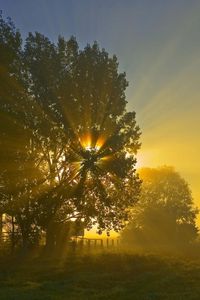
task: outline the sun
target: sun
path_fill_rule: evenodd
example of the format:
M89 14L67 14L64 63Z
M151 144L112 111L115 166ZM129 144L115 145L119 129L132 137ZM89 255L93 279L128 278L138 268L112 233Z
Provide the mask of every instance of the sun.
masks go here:
M88 134L85 134L81 137L79 139L81 145L83 149L87 150L88 151L98 151L102 148L105 143L106 139L102 136L99 136L95 141L94 136L93 137L90 133L86 133Z

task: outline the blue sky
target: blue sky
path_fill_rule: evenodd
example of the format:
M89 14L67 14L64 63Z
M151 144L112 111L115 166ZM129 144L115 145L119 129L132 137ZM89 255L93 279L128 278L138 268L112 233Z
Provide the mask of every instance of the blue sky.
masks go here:
M143 79L145 74L151 72L160 58L162 60L160 68L161 73L156 78L157 85L159 85L187 65L191 63L194 55L198 55L200 48L199 42L200 16L200 1L190 0L140 0L136 1L132 0L59 0L17 0L0 0L0 7L3 11L4 16L10 16L25 38L29 31L38 31L48 36L51 40L56 41L58 35L61 34L67 38L74 34L82 47L95 40L110 53L114 53L118 56L121 70L126 71L128 79L130 83L127 93L128 97L138 89ZM144 104L149 100L145 99L135 99L135 103L136 109ZM134 101L129 98L130 105L134 108ZM172 47L168 50L165 48Z

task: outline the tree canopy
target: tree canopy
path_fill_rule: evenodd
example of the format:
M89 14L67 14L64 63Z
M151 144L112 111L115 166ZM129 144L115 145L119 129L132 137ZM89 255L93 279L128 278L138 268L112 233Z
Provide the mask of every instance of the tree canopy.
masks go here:
M189 187L186 181L171 167L164 166L159 168L144 168L138 171L143 182L142 183L140 198L137 205L133 208L132 215L132 220L122 234L124 241L144 248L150 248L159 249L160 245L166 248L181 246L188 244L197 237L197 229L195 221L198 211L194 206L192 195Z
M118 62L115 55L111 57L105 50L100 48L97 42L80 49L74 36L67 40L60 36L55 44L43 35L37 32L29 34L24 43L19 32L10 20L4 21L1 15L0 20L0 116L0 135L1 139L0 152L0 196L0 204L1 212L14 216L25 241L41 230L45 230L50 237L56 222L65 222L71 219L82 220L87 229L97 223L99 232L103 230L118 230L123 227L125 221L128 217L129 207L137 201L140 187L140 181L135 171L136 155L139 145L140 130L135 119L135 112L128 112L126 108L125 90L128 84L125 74L118 71Z

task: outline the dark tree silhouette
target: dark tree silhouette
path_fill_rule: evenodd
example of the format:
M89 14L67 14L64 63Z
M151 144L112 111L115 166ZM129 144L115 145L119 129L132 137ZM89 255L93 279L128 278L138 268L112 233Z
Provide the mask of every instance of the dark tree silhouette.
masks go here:
M161 247L168 248L166 249L187 245L197 237L197 229L195 221L198 210L194 207L192 195L187 183L172 167L162 167L157 169L145 168L140 170L140 176L143 181L140 198L138 203L133 210L132 215L133 219L124 231L122 235L124 241L140 247L158 249Z
M31 206L35 199L35 195L33 195L33 189L41 178L42 175L39 169L36 167L38 159L38 153L34 147L32 142L34 134L34 128L31 126L33 122L33 114L31 110L34 104L32 100L29 96L25 84L25 76L22 52L22 38L9 18L7 22L0 17L0 105L0 195L0 207L1 213L5 213L16 219L15 222L21 231L24 246L28 243L29 239L33 239L32 231L35 231L34 219L31 215Z
M118 64L116 56L110 57L104 49L100 49L96 42L80 50L74 36L67 41L59 36L57 44L52 43L48 38L37 32L28 36L23 50L21 36L12 23L3 21L1 16L1 52L10 59L1 63L5 65L1 75L7 79L6 83L7 87L2 91L0 106L2 131L1 158L5 165L1 171L1 202L2 212L9 213L10 206L20 228L25 242L34 235L30 232L47 231L47 242L50 246L54 244L56 224L64 223L71 219L82 220L85 227L89 228L98 223L99 233L103 230L118 230L123 227L124 221L128 218L129 208L138 199L140 181L135 172L136 154L139 147L140 130L135 121L135 113L126 111L125 90L128 84L124 73L118 73ZM16 66L14 70L10 70L12 66ZM2 158L8 156L9 161ZM18 137L20 142L15 142Z

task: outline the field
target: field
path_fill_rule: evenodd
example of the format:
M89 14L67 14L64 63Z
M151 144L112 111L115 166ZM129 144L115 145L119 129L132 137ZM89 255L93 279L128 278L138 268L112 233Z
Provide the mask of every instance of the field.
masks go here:
M69 253L60 259L46 258L16 257L12 259L2 259L0 266L0 300L7 300L23 299L34 300L55 299L82 300L108 299L159 300L185 300L200 299L200 260L183 259L171 257L161 257L157 255L144 254L140 255L128 252L125 253L119 250L91 253Z

